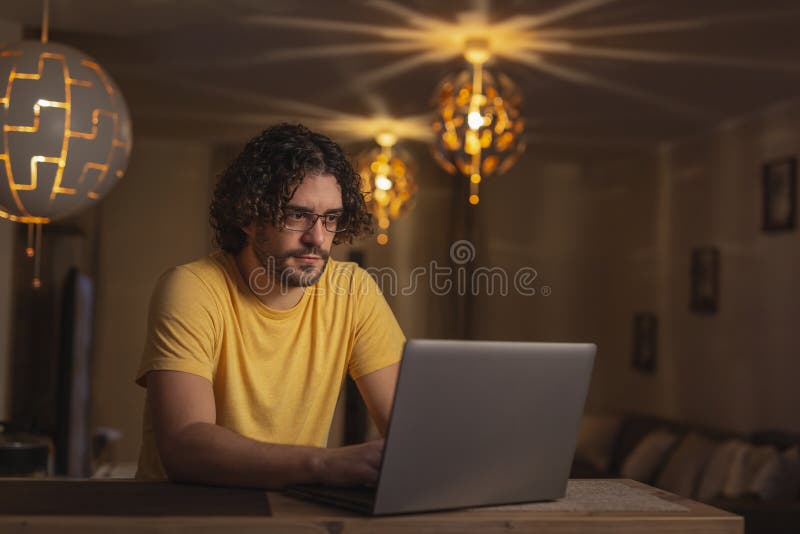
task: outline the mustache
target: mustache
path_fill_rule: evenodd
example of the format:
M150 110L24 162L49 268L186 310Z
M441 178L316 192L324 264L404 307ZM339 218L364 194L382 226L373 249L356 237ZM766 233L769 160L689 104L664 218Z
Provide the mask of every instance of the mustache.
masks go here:
M321 259L326 260L329 258L330 252L329 250L325 250L317 247L313 247L309 248L304 248L294 249L289 251L282 255L283 258L286 258L294 256L319 256Z

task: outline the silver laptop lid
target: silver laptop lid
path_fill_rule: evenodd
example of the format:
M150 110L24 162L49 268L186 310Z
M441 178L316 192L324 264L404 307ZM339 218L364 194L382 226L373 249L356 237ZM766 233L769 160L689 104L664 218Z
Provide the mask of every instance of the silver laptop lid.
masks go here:
M597 346L590 344L454 341L448 340L409 340L405 346L377 491L374 514L385 514L555 499L564 496Z

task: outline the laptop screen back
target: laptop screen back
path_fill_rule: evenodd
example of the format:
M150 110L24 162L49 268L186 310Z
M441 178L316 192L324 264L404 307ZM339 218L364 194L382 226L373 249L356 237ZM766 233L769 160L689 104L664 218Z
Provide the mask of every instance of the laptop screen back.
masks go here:
M556 499L564 495L588 388L596 347L591 344L452 341L448 340L409 340L405 346L377 491L374 514L384 514Z

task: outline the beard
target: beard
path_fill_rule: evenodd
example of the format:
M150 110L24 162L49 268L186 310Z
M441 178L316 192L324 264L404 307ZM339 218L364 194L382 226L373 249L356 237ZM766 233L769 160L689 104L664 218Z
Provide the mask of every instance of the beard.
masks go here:
M307 287L316 284L324 272L331 252L315 247L306 247L287 251L279 255L273 253L268 246L269 241L263 232L257 232L256 237L253 241L253 252L261 265L274 282L283 288L290 287ZM306 264L300 264L296 266L288 265L288 261L292 258L309 255L318 256L322 259L322 266Z

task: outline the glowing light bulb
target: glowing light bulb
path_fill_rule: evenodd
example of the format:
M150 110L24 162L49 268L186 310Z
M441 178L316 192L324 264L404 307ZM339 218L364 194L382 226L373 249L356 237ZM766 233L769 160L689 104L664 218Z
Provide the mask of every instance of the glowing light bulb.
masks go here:
M397 136L390 132L382 132L375 137L376 141L379 146L384 147L391 147L395 145L397 141Z
M382 190L387 191L391 189L393 184L391 180L387 176L383 175L377 175L375 178L375 183L376 187Z
M469 203L473 205L477 205L479 202L479 196L474 194L469 196Z
M483 124L483 118L479 111L473 111L468 114L467 120L469 127L473 130L478 130Z
M380 245L384 245L388 243L389 239L387 234L383 233L381 233L377 235L376 240Z

